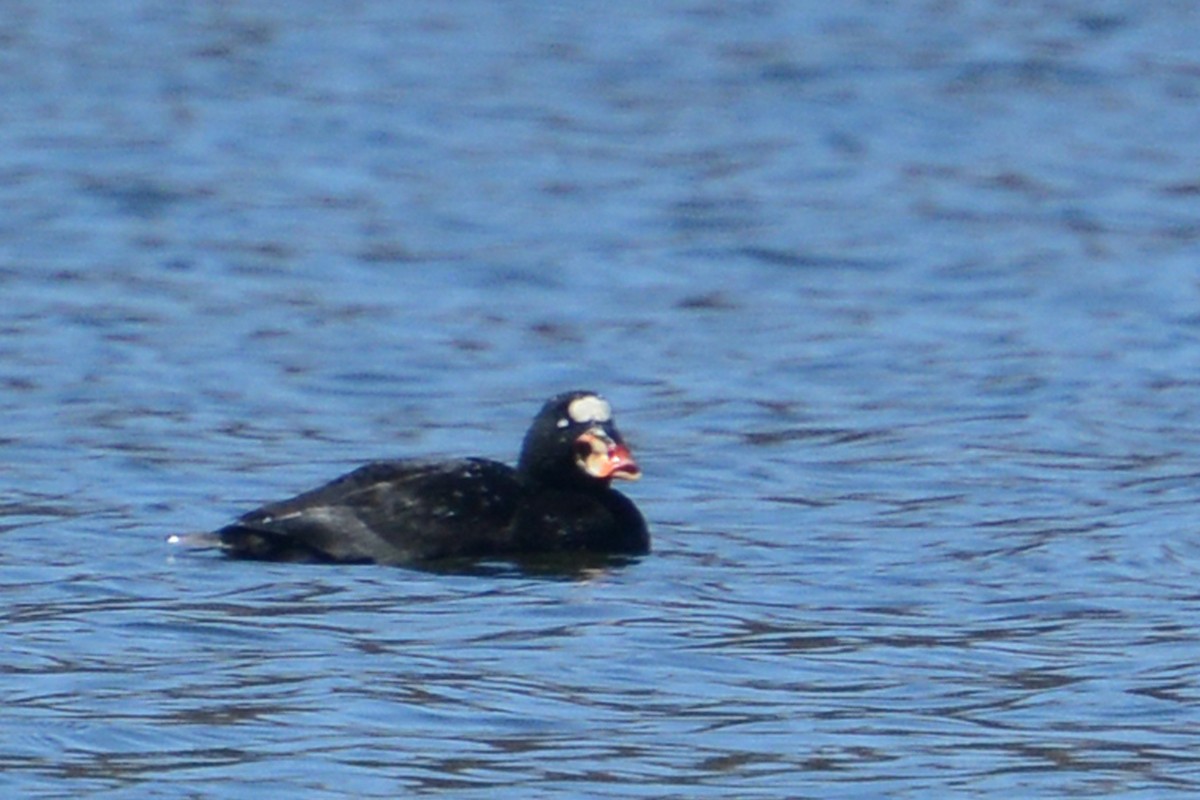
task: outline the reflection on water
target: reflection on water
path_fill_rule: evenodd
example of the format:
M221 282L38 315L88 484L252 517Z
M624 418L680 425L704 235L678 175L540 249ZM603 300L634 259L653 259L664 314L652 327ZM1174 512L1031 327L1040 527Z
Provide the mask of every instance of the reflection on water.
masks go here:
M151 1L29 6L0 24L7 54L0 197L0 786L5 796L184 797L272 792L303 798L449 793L457 797L670 797L1193 796L1197 790L1197 547L1193 540L1198 424L1194 51L1198 23L1192 10L1007 3L1002 7L758 4L571 7L362 3L335 16L319 5L185 7ZM213 529L238 510L301 490L375 457L477 455L511 461L540 398L579 385L611 396L647 477L629 492L650 519L654 554L627 563L458 565L441 570L247 563L166 547L166 533Z

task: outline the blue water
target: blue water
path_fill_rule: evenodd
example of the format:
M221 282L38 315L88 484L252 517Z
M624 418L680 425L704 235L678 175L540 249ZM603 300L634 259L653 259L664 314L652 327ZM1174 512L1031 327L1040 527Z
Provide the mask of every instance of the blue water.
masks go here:
M0 796L188 799L201 796L561 798L1194 797L1200 790L1200 487L1200 10L1185 2L713 3L197 3L5 3L0 22ZM656 551L638 563L570 578L518 573L438 574L406 569L242 563L167 546L168 533L211 529L259 503L293 494L374 457L479 455L512 461L528 421L545 397L573 387L604 391L646 475L628 490L650 521Z

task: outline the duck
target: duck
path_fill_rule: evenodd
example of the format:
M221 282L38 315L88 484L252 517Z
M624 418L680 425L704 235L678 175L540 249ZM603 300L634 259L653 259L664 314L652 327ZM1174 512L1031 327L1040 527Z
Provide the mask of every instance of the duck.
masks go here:
M525 434L516 467L478 456L444 461L413 459L374 461L304 493L256 508L208 535L230 557L255 560L342 563L417 564L448 559L501 559L555 554L644 555L651 549L646 520L633 502L611 486L615 480L637 481L643 473L616 426L609 401L593 391L569 391L546 400Z

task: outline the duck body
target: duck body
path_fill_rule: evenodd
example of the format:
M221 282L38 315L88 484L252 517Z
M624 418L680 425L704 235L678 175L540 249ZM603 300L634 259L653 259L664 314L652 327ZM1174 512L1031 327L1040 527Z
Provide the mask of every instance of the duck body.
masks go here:
M572 392L552 398L542 409L527 434L517 468L481 457L446 461L396 460L369 463L313 490L255 509L215 532L222 548L231 556L262 560L407 564L444 559L498 557L577 552L637 555L649 552L649 536L644 518L631 500L609 486L613 478L637 479L641 473L612 422L607 403L592 392Z

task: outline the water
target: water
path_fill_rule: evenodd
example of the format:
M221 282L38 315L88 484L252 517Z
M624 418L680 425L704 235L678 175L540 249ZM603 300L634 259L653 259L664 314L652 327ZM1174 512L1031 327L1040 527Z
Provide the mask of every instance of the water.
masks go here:
M1200 192L1198 14L1190 3L622 3L553 5L525 3L184 4L145 2L5 3L0 25L0 464L0 793L7 797L395 796L695 798L1192 797L1200 790L1197 547ZM475 454L512 461L528 420L546 396L576 386L606 392L647 476L628 490L650 520L656 552L637 563L573 578L241 563L166 547L167 533L216 527L246 508L311 486L373 457Z

